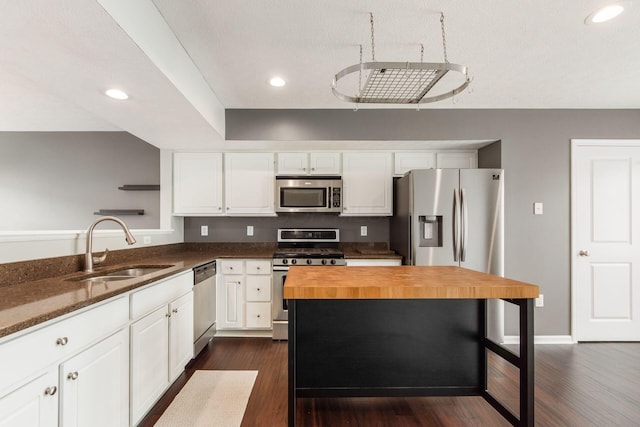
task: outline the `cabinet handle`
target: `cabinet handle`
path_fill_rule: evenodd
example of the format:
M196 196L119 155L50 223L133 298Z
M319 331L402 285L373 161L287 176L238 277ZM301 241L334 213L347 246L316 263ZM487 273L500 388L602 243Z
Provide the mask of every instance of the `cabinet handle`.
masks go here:
M71 380L75 380L77 379L79 374L77 373L79 372L75 371L68 374L67 378Z
M178 309L176 308L175 308L171 311L174 313L178 313Z
M45 396L46 395L52 396L55 395L57 391L57 387L55 386L50 386L52 387L47 387L44 392Z
M67 345L68 341L68 338L66 337L61 337L63 338L58 338L56 342L57 345L61 345L62 346Z

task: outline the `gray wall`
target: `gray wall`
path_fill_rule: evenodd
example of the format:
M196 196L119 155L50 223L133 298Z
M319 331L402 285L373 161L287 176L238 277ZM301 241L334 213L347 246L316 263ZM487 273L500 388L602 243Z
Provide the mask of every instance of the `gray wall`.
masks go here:
M160 191L121 191L117 187L127 184L160 184L160 153L159 149L125 132L0 132L0 198L2 205L0 212L0 230L84 230L98 217L92 213L102 209L144 209L145 216L122 216L123 220L132 228L159 228L160 206ZM102 223L99 228L119 227L113 223Z
M574 138L640 138L640 110L407 110L345 110L226 110L226 136L227 140L427 140L457 140L488 139L500 141L501 163L505 171L505 255L506 275L511 278L538 284L545 297L545 307L536 309L536 335L569 335L570 329L570 140ZM534 216L531 211L534 202L544 202L544 216ZM507 334L514 334L513 311L507 313Z
M340 217L336 215L304 213L306 214L286 214L275 217L199 217L185 218L184 224L185 242L276 242L278 228L340 228L340 242L388 242L389 234L389 219L385 217ZM201 225L207 225L209 229L209 236L200 236L200 229ZM254 237L246 236L246 228L249 224L254 227ZM360 226L367 226L367 236L360 236Z

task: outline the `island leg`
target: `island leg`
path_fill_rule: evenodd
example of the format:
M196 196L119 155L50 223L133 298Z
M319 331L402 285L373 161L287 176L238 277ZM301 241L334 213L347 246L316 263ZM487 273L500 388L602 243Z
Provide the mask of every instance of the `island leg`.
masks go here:
M296 300L288 300L288 427L294 427L296 424L296 404L297 406L296 391L297 386L296 379Z
M533 316L534 308L534 299L521 299L517 302L520 308L520 360L520 422L522 426L534 426L534 408L535 404L534 395L534 320Z

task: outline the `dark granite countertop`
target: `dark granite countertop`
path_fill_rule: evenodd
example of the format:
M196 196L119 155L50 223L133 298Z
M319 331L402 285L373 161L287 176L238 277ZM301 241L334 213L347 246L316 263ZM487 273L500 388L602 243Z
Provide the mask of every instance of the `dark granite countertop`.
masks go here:
M86 282L73 280L86 275L78 266L80 255L76 256L47 259L0 265L0 299L0 338L17 332L99 302L216 259L225 258L260 259L271 259L275 248L275 244L184 244L170 245L166 249L161 247L144 249L115 251L110 254L108 265L97 267L92 275L104 274L133 266L170 266L156 272L129 279L105 282ZM346 245L342 247L346 257L354 259L389 258L398 259L398 255L387 249L385 245L367 245ZM44 274L50 276L41 278Z

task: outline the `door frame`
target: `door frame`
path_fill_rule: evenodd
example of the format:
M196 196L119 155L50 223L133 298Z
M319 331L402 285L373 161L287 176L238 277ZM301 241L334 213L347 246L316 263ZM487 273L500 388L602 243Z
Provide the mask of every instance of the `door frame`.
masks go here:
M577 337L576 301L577 288L578 288L575 277L575 272L574 263L576 259L574 255L578 249L576 241L576 232L575 227L576 217L576 202L575 198L577 179L574 175L575 171L575 152L581 147L640 147L640 139L571 139L570 162L570 219L571 223L570 232L571 239L570 246L570 276L571 284L570 288L571 302L570 307L571 311L570 315L571 325L571 338L573 342L578 342Z

